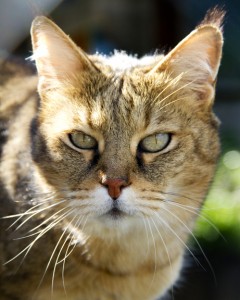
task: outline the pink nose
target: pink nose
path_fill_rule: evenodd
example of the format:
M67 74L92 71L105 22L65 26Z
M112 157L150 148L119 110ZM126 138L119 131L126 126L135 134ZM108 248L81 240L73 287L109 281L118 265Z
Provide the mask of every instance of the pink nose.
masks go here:
M129 183L125 180L120 178L110 179L111 178L103 180L102 185L106 186L108 190L108 193L113 200L116 200L120 195L123 188L129 185Z

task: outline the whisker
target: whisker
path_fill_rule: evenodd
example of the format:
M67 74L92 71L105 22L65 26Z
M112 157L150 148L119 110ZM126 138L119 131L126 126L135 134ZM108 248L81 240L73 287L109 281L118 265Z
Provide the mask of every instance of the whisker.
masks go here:
M31 211L36 208L40 206L45 204L45 202L47 202L53 198L51 197L48 198L40 201L42 202L40 203L39 203L33 206L26 211L22 213L11 215L5 216L0 219L7 219L19 217L22 217L26 215L31 214ZM18 221L17 219L16 222Z
M66 251L65 254L64 258L58 262L59 264L62 263L65 265L65 262L66 260L71 254L74 250L77 244L76 240L73 244L73 241L75 238L73 234L71 233L72 236L70 240ZM72 245L72 248L69 252L69 250Z
M174 100L173 100L170 102L161 107L160 111L161 110L162 110L166 107L176 102L180 101L184 99L187 99L187 97L181 97L179 98L178 98Z
M171 274L173 275L173 271L172 264L169 253L168 249L161 233L155 223L153 218L151 217L150 216L151 221L152 221L155 228L164 246L168 259L171 270ZM172 293L172 297L174 300L173 286L173 284L171 288Z
M153 212L159 220L161 224L161 221L173 234L180 242L188 251L192 256L195 261L202 267L204 271L206 271L205 269L197 258L191 250L187 245L176 233L166 221L161 218L161 220L159 216L156 212L153 211Z
M64 274L65 272L65 266L66 258L68 257L67 253L68 253L70 247L73 246L74 249L75 247L75 243L74 246L71 244L73 240L73 238L71 238L68 244L65 254L64 258L58 262L58 264L63 263L62 266L62 283L65 295L67 296L67 292L66 287Z
M48 269L49 269L50 264L58 246L62 238L66 231L66 228L60 237L50 257L47 265L40 281L36 290L38 291L44 279ZM60 216L57 221L53 222L47 227L48 229L47 231L45 230L44 234L54 227L58 224L69 215L73 212L73 209L72 209ZM49 227L50 225L50 228L48 228Z
M151 226L150 222L148 218L146 218L149 229L151 234L154 247L154 260L155 262L154 267L154 271L151 283L150 284L149 289L151 289L153 283L155 278L157 266L156 264L157 258L156 245L154 237Z
M212 222L207 218L202 214L204 213L199 213L195 211L188 206L186 206L182 204L173 202L174 201L171 201L167 202L167 203L180 208L196 215L200 218L201 218L205 221L211 226L212 226L225 242L227 242L227 241L223 235L220 231L214 224L213 222Z
M214 278L215 284L217 284L216 276L213 268L202 247L199 242L195 236L189 228L178 216L174 214L170 211L164 207L163 209L178 220L187 230L193 238L196 243L197 244L205 259L208 265L209 266Z
M72 234L72 238L70 242L69 243L66 253L66 254L63 260L63 265L62 272L63 284L65 292L66 294L66 290L64 278L65 265L67 257L69 257L72 252L73 252L76 247L78 243L76 240L71 250L69 252L69 249L73 239L75 239L74 234ZM86 224L88 217L88 216L87 214L82 230L84 230L84 228ZM76 226L77 227L79 227L81 224L81 222L83 218L82 217Z
M165 202L166 200L164 198L156 197L146 196L142 196L138 199L147 199L149 201L150 200L157 201L161 201Z
M167 247L165 242L163 238L161 233L156 225L156 223L155 223L153 218L151 217L150 216L151 221L152 221L155 228L163 244L167 254L170 266L171 266L171 270L172 268L172 266L171 261Z
M9 228L10 228L23 217L26 215L32 214L32 212L31 211L37 207L42 205L44 204L40 203L39 204L33 207L32 207L26 211L27 212L11 215L5 216L0 219L7 219L19 217Z
M33 210L32 214L33 215L31 215L23 221L20 225L16 227L15 231L19 230L22 226L35 216L40 213L53 207L65 201L64 199L63 201L56 203L53 204L47 207L42 209L35 212Z
M68 239L71 234L70 232L67 236L60 249L56 259L55 262L52 275L52 285L51 294L53 297L53 293L54 281L56 269L58 262L59 259L63 249ZM69 223L68 225L63 232L63 233L59 239L58 243L57 243L55 248L52 254L52 256L53 256L56 250L57 249L60 242L64 235L68 230L70 225L76 217L76 214ZM51 261L51 258L50 259Z
M195 199L193 198L182 194L170 192L160 192L163 194L169 195L182 198L185 199L195 202L202 204L200 203L202 203L202 199L201 198L197 199Z
M86 215L86 218L83 225L81 229L83 231L86 225L87 221L89 217L89 215ZM80 223L78 226L79 230L80 228L79 229L80 225Z
M147 238L148 246L147 252L146 255L147 257L150 249L149 236L146 224L145 218L144 217L142 218L144 225Z
M149 190L143 189L140 191L144 192L148 192L155 193L157 196L151 199L153 199L154 200L158 198L164 202L165 202L169 201L162 196L164 195L168 195L176 197L178 197L189 200L193 202L195 202L201 204L202 202L202 198L199 197L199 199L190 197L179 193L170 192L155 190ZM149 197L147 196L145 197L149 199ZM143 198L142 196L141 198ZM190 205L189 207L191 207Z
M22 254L25 252L25 254L20 264L20 266L21 266L24 260L33 246L36 242L38 240L44 235L51 229L65 218L66 213L62 215L58 218L58 219L54 221L45 228L44 230L40 231L40 234L27 246L16 255L12 258L3 264L5 265L11 262L17 258Z
M55 213L53 215L46 219L38 225L27 232L32 232L41 227L47 223L52 219L54 219L56 215L57 215L64 210L68 209L68 207L65 207ZM36 235L40 233L41 231L42 233L42 228L41 230L31 234L21 237L16 238L13 240L19 240L31 237Z
M52 219L54 219L56 215L57 215L63 211L69 208L67 207L63 207L63 208L56 212L52 215L46 219L38 225L30 230L28 231L31 232L32 232L41 227L47 223Z
M77 240L74 244L71 250L69 252L69 250L74 239L75 238L73 233L72 232L72 237L70 241L66 250L65 256L64 256L63 260L62 259L59 263L61 263L63 261L62 270L62 278L63 286L65 293L66 294L67 294L66 291L65 281L64 276L66 260L71 254L74 250L77 244ZM79 228L84 217L85 216L79 216L79 217L75 225L77 229L78 228ZM86 218L87 220L87 215ZM85 222L86 224L86 221Z
M173 85L173 81L171 80L166 86L153 100L154 103L167 89ZM175 76L174 82L176 83L181 79L182 75L183 74L179 74L176 78Z
M36 232L35 233L20 237L12 239L16 241L19 240L25 239L30 237L35 236L41 232L42 230Z
M184 85L183 85L177 89L173 91L173 92L169 94L165 97L162 99L161 100L159 103L160 104L166 100L171 96L175 94L186 87L192 84L192 82L193 84L195 80L194 80L190 82L189 82Z
M58 264L62 263L63 261L62 270L62 282L65 295L67 296L67 292L66 290L64 274L66 258L67 258L66 254L68 253L70 247L73 240L73 237L72 237L69 242L63 259L59 261L58 260ZM83 217L81 216L79 216L75 224L74 225L76 228L78 225L80 221L81 223L81 221ZM69 232L69 233L66 239L65 240L65 241L62 248L64 247L67 241L72 234L72 232ZM61 250L62 252L62 249Z
M30 217L29 217L16 228L15 231L17 230L30 219L37 214L49 209L67 200L62 200L62 201L55 203L47 207L45 207L36 211L34 209L44 204L41 203L31 208L25 212L20 214L8 216L4 217L5 219L17 217L19 216L19 218L12 223L7 229L8 230L12 227L19 221L24 217L27 215L30 215Z

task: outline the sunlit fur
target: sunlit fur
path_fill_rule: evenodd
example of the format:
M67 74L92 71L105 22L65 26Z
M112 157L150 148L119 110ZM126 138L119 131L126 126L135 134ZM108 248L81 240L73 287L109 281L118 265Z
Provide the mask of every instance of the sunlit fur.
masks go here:
M7 61L1 63L0 109L1 127L1 159L0 174L1 184L0 295L2 300L13 299L56 300L111 300L154 300L165 294L178 278L185 250L192 253L187 243L212 178L219 152L218 122L212 111L216 78L220 62L223 39L221 29L222 11L214 10L208 14L203 23L166 55L147 56L141 59L117 52L111 57L97 55L89 56L77 47L55 24L45 17L36 17L31 28L34 57L39 76L34 75L26 67ZM139 142L146 137L156 133L171 133L171 141L167 147L156 153L139 152ZM69 139L68 134L77 130L82 131L98 140L98 151L82 150L73 145ZM105 178L124 178L129 184L123 188L117 200L112 200L106 187L100 183ZM114 206L122 213L114 216L109 213Z

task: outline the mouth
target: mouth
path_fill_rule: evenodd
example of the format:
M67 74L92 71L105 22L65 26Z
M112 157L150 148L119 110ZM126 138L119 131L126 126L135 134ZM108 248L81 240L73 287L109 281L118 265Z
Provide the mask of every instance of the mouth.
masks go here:
M119 207L119 203L117 199L116 201L113 201L112 204L111 208L107 211L105 215L108 217L112 218L110 219L118 220L123 218L127 216L127 214Z
M107 215L114 219L118 219L124 217L125 215L126 214L119 209L120 208L114 207L112 209L107 212Z

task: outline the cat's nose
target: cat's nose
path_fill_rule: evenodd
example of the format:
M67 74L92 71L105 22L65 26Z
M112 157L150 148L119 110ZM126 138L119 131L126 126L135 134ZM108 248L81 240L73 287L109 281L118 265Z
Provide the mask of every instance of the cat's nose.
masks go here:
M124 179L118 178L110 179L112 178L107 178L101 181L102 185L106 186L107 190L108 188L108 193L113 200L116 200L120 195L123 188L129 185L128 181Z

